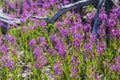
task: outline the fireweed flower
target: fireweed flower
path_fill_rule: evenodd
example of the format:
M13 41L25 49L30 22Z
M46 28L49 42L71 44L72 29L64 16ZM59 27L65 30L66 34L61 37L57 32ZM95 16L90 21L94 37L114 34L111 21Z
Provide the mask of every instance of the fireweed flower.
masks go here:
M102 26L98 29L98 33L100 36L104 36L105 34L105 30L103 26Z
M74 66L78 66L80 62L78 58L74 56L71 57L71 62L70 60L71 64L73 64Z
M91 32L89 41L92 42L96 42L96 36L98 36L94 33L92 33Z
M119 55L116 59L116 61L114 65L113 63L110 67L111 70L114 70L120 72L120 57Z
M67 29L60 28L59 30L61 34L61 36L68 36L69 34L69 30Z
M40 24L41 25L43 29L47 26L47 23L45 21L41 21Z
M22 29L25 33L28 29L28 27L24 26L23 28L22 26Z
M73 56L72 55L71 62L71 73L70 77L74 77L78 78L79 77L78 72L78 67L80 62L78 58Z
M17 15L18 14L20 14L20 8L16 8Z
M16 44L17 43L15 35L14 37L13 35L11 39L10 40L11 45L12 44Z
M81 46L80 45L80 41L83 39L83 35L81 34L75 34L74 36L73 45L77 47Z
M74 27L79 30L82 28L82 23L80 18L78 21L73 23L74 24L73 28Z
M29 29L32 30L36 27L33 26L29 26Z
M56 34L51 34L50 37L50 39L54 46L55 45L56 45L57 40L59 40L59 39Z
M87 13L86 17L86 21L89 23L91 23L93 19L95 14L91 12L92 13Z
M80 40L81 40L83 39L83 35L78 33L74 35L74 38L76 38Z
M61 9L61 6L59 5L55 5L55 6L57 9Z
M99 18L102 20L106 20L107 18L107 13L106 15L105 11L101 11L99 15Z
M117 30L116 28L117 36L120 37L120 29L118 28Z
M96 80L101 80L100 75L98 74L96 74L95 78L96 76Z
M54 51L55 53L54 48L49 48L48 51L49 54L54 55Z
M84 49L87 50L92 50L92 43L90 41L89 43L85 43L84 45Z
M21 16L22 20L22 22L25 22L30 15L31 15L30 12L29 12L25 10L25 12L24 10Z
M36 68L41 68L45 65L47 64L47 60L46 57L45 57L41 55L42 56L37 57L37 61L36 59L35 64Z
M24 1L23 4L23 9L25 10L29 10L30 8L29 4L26 2L28 1Z
M36 45L36 40L35 39L31 39L30 41L29 39L29 47L31 48Z
M70 27L69 30L73 35L78 33L78 29L75 27Z
M48 15L49 11L47 9L47 12L45 8L40 8L38 12L37 11L37 15L42 16ZM43 22L44 22L44 21L43 20Z
M9 59L11 56L10 52L4 52L6 51L2 52L2 56L1 57L3 61Z
M113 70L111 71L116 70L116 65L114 64L110 66L110 69Z
M0 44L2 44L3 43L2 36L0 36Z
M34 52L33 52L35 57L37 58L41 55L42 51L42 50L38 45L36 48L35 46Z
M4 52L8 52L9 50L9 48L7 46L3 45L0 46L0 51Z
M7 1L7 4L9 8L14 8L15 4L13 3L15 2Z
M0 26L4 25L3 24L2 20L1 22L0 20Z
M116 26L117 22L116 20L117 18L117 14L115 13L110 13L110 15L107 21L107 23L108 27L112 27Z
M22 15L23 18L26 18L28 16L29 12L25 10Z
M50 40L52 41L56 41L55 40L57 37L57 35L55 34L51 34L50 36Z
M14 28L13 27L12 25L8 24L7 28L10 29ZM14 27L18 26L16 25L15 23Z
M112 11L114 14L115 12L118 18L120 15L120 8L116 8L118 7L114 8L113 9Z
M63 42L59 40L57 40L55 45L59 55L63 56L64 58L67 52L66 48Z
M73 40L73 44L75 47L79 47L80 45L80 40L76 38Z
M47 44L46 38L44 37L39 36L37 39L39 43L40 41L40 46L43 47L45 47Z
M44 8L49 8L50 6L50 4L49 3L45 1L43 7Z
M57 74L62 74L63 72L61 67L59 63L55 63L54 66L54 73Z
M39 22L41 22L35 19L33 19L34 23L33 27L34 25L34 28L36 28L41 25L40 24Z
M13 44L17 43L16 40L15 36L14 38L13 36L10 41L11 41L11 44Z
M97 47L96 52L101 53L106 49L106 42L105 41L101 41L100 43L99 41L96 47L96 49Z
M120 63L120 57L119 55L116 59L116 62L117 64Z
M6 38L7 40L11 40L12 36L10 34L6 34Z
M14 61L13 60L9 60L9 58L6 62L6 66L10 69L13 69L14 67Z
M7 34L6 37L6 38L11 44L15 44L16 42L16 38L15 37L10 35L11 34Z
M110 16L108 16L112 19L117 19L117 14L115 13L110 13Z
M10 59L4 59L3 61L2 59L1 67L6 67L10 69L11 70L15 69L14 68L14 61Z
M68 19L64 19L63 21L63 25L68 25L68 26L72 25L71 21ZM69 16L68 18L70 18ZM66 15L67 15L67 14L66 13Z
M69 4L69 0L64 0L63 3L63 5L68 5Z
M50 0L50 5L53 5L55 2L55 0Z
M72 18L73 13L67 13L67 17ZM68 21L71 22L71 20Z
M109 17L107 21L107 26L109 27L113 27L117 25L115 24L117 24L115 19L110 18Z
M119 55L116 59L116 69L119 73L120 71L120 57Z
M58 27L57 28L61 27L63 23L61 22L57 22L54 24Z
M36 2L32 2L31 5L33 9L34 12L39 4L40 5L42 4L37 2Z
M18 54L18 51L15 47L12 51L13 54Z
M88 24L84 25L84 28L83 28L85 32L88 32L89 31L91 27L90 24Z
M112 38L113 40L117 34L117 30L113 28L112 30L111 28L110 35Z
M73 25L69 28L71 29L69 29L72 34L74 35L78 33L82 30L82 23L80 18L79 21L80 19L79 23L77 20L77 22L73 22Z
M75 63L77 60L77 58L73 56L72 55L71 62Z
M74 77L75 76L77 78L80 76L76 73L78 73L78 69L74 68L71 69L71 73L70 77Z

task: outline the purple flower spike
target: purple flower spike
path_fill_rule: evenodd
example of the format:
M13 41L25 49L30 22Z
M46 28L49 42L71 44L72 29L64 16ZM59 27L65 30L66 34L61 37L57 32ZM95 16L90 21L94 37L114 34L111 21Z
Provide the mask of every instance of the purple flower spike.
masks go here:
M38 45L34 50L34 54L36 58L38 58L42 52L42 50Z
M12 44L15 44L16 42L16 38L15 37L10 35L11 34L7 34L6 37L8 41Z
M61 34L61 36L68 36L69 34L69 30L67 29L60 28L59 30Z
M44 37L39 36L37 39L40 43L40 46L45 47L47 44L46 38Z
M28 27L22 27L22 29L24 32L28 30Z
M77 79L79 77L77 73L78 71L78 69L74 68L76 69L73 68L71 72L72 72L70 76L71 78L75 76Z
M84 49L87 50L92 50L92 43L90 41L89 43L85 44L87 43L84 44Z
M87 32L89 31L91 26L89 25L91 24L86 24L84 27L84 31Z
M55 41L57 39L57 35L55 34L51 34L50 39L51 41Z
M114 64L110 66L111 71L112 70L116 70L116 64L115 66Z
M29 39L29 45L31 49L35 44L36 46L36 40L35 39L31 39L30 41Z
M107 18L107 13L106 15L105 11L103 11L99 14L99 18L102 20L106 20Z
M109 27L113 27L117 25L115 24L117 24L115 19L109 18L107 22L107 24Z
M60 68L60 64L56 63L54 65L54 70L55 74L61 74L62 72L62 70Z
M14 65L14 61L12 60L7 60L6 65L8 67L13 67Z
M5 52L3 51L8 52L9 51L8 47L4 45L0 46L0 51L2 51Z
M90 35L90 42L96 42L96 36L98 36L94 33L93 33L91 34Z
M36 68L42 68L43 66L47 64L47 59L43 56L39 56L36 61L35 64Z
M54 49L53 48L49 48L48 50L49 54L54 55Z
M98 43L97 46L96 52L101 53L106 49L106 42L104 41L102 41Z
M58 40L56 42L56 48L58 52L58 54L64 57L65 57L65 55L67 52L65 46L62 41Z

